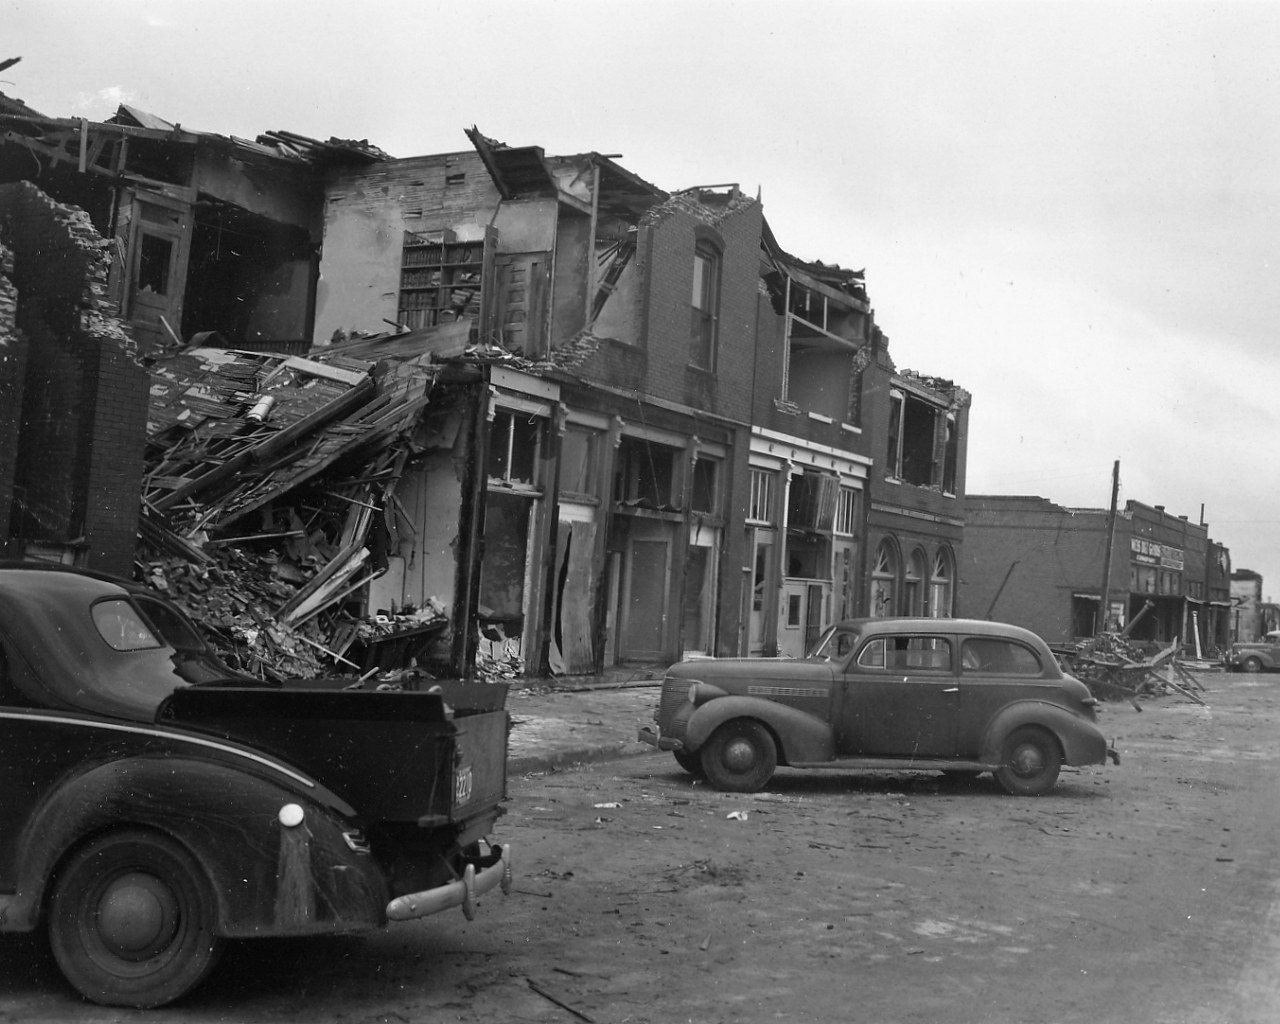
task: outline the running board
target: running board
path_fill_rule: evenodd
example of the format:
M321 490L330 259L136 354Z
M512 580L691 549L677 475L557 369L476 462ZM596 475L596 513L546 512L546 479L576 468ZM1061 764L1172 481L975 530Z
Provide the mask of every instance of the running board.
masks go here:
M816 762L788 762L790 767L812 769L930 770L943 771L955 770L964 771L996 771L1001 765L975 761L940 758L890 758L866 757L864 758L848 758Z

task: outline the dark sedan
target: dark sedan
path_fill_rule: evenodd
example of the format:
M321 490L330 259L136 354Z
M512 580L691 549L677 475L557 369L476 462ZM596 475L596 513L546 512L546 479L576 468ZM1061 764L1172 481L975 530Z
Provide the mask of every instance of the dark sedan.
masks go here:
M804 659L714 659L683 662L668 669L655 719L659 728L642 730L640 738L672 753L686 770L703 774L720 790L750 792L765 786L779 764L797 768L926 769L967 776L990 771L1006 792L1036 796L1054 787L1062 765L1100 764L1119 757L1096 726L1096 700L1084 684L1063 672L1045 643L1036 634L1012 625L963 619L865 619L843 622L830 629Z

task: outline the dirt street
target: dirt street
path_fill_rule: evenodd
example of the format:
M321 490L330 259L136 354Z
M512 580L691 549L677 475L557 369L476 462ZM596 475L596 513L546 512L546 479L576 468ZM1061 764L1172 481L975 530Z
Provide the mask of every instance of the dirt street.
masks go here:
M518 893L487 896L473 924L454 913L363 938L247 945L231 952L210 982L182 1004L149 1015L92 1008L69 993L39 941L5 936L0 959L0 1020L67 1021L600 1022L730 1022L783 1021L1248 1024L1280 1020L1280 779L1280 677L1206 675L1208 708L1173 699L1105 707L1103 729L1119 738L1123 765L1066 771L1054 793L1038 800L1003 796L989 779L960 784L929 775L780 772L764 794L743 797L709 791L662 753L511 781L509 811L500 832L515 845Z

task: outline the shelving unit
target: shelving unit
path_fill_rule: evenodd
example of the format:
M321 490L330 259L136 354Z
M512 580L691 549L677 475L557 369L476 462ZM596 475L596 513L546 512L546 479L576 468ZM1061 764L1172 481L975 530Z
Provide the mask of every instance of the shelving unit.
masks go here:
M460 242L432 240L424 236L406 232L402 253L398 321L412 330L478 316L480 310L484 241Z

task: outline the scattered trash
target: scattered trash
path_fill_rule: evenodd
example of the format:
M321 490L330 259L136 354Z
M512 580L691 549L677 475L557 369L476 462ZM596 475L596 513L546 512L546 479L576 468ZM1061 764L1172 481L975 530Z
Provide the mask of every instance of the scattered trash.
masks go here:
M592 806L596 809L616 809L621 807L621 803L614 801L612 802L608 802L596 803Z
M731 811L726 816L727 820L748 821L748 812L744 811Z

